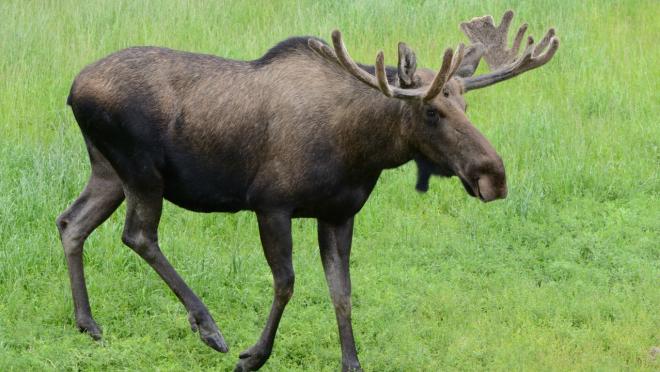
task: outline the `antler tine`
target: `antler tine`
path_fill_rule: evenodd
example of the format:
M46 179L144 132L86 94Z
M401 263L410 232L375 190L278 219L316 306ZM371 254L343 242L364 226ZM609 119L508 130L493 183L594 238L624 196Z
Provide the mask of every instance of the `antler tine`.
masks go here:
M336 55L332 49L327 45L316 39L308 39L308 46L318 53L323 57L331 60L337 63L340 63Z
M507 34L512 20L514 16L514 12L513 11L509 9L503 14L502 19L499 26L497 27L501 34L502 33Z
M448 81L455 74L459 67L464 57L465 49L465 45L462 43L460 43L457 50L452 59L452 61L451 68L447 76L446 80Z
M555 30L554 28L550 28L544 37L539 43L534 50L533 55L535 57L539 55L540 53L544 51L549 44L551 40L555 35Z
M384 55L382 51L377 54L375 68L376 77L378 82L379 88L385 95L389 97L393 97L393 92L387 80L384 63Z
M424 100L429 100L433 98L439 94L447 79L450 68L451 70L451 65L453 57L453 52L452 48L447 48L444 53L442 66L439 71L436 75L431 85L424 96Z
M442 65L424 96L424 100L427 101L432 99L440 93L444 85L449 81L459 68L465 54L465 46L462 42L458 47L456 53L453 52L452 48L447 48L444 53Z
M541 55L533 55L533 58L535 65L530 68L529 69L538 67L548 62L553 57L557 50L559 46L559 37L553 36L548 40L549 48ZM535 50L535 54L537 50L542 51L544 48L539 49L538 46ZM538 45L541 46L541 44Z
M528 27L528 23L524 23L519 29L514 39L514 41L511 49L511 53L514 58L517 55L522 41L525 33Z
M332 38L336 56L341 65L350 73L364 83L376 89L380 89L379 83L375 77L359 67L350 56L343 42L340 30L334 30L332 33Z

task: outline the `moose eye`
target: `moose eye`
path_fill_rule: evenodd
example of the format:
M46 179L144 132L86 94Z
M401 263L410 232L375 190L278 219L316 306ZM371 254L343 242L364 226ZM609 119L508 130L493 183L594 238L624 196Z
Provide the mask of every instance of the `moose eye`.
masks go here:
M427 124L432 126L436 126L439 122L439 118L443 115L438 111L432 108L429 108L425 110L425 119Z

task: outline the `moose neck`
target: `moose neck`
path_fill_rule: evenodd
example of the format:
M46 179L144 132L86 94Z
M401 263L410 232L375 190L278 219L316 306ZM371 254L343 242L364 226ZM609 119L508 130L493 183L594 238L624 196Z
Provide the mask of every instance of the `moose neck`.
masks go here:
M381 93L365 87L359 93L358 99L354 96L344 103L344 115L340 138L346 150L348 161L352 168L364 172L379 172L384 169L397 167L411 160L413 156L413 150L408 139L407 134L411 119L411 108L406 102L396 99L386 97Z

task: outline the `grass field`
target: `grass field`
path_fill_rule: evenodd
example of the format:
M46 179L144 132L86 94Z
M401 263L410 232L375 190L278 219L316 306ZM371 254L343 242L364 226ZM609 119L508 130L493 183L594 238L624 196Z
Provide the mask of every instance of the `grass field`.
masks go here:
M506 83L468 94L471 119L491 141L506 162L509 191L507 200L485 205L466 195L457 179L432 182L429 194L415 193L413 165L385 172L369 202L357 218L352 260L354 326L361 363L367 371L506 370L660 370L660 355L654 359L649 351L660 344L660 60L660 1L423 1L220 2L212 1L44 1L0 0L0 352L0 370L231 370L240 352L256 340L266 319L271 299L271 275L261 251L253 214L195 214L166 203L160 230L161 245L174 266L209 307L232 349L226 356L212 351L190 332L184 309L156 274L120 241L124 212L123 207L88 239L84 256L92 309L104 332L104 342L94 342L75 328L67 270L53 220L74 200L85 184L90 171L81 136L65 100L72 80L83 66L113 51L132 45L157 45L242 59L255 59L275 43L291 35L315 35L328 39L332 28L340 28L355 59L371 64L378 49L384 49L389 64L395 63L397 41L406 40L415 50L421 65L438 68L444 48L466 40L457 27L460 21L484 14L499 16L509 7L517 11L513 27L528 21L531 33L538 37L550 26L556 26L563 45L549 65ZM340 356L335 318L320 264L314 220L296 220L294 226L296 292L285 313L267 371L338 371Z

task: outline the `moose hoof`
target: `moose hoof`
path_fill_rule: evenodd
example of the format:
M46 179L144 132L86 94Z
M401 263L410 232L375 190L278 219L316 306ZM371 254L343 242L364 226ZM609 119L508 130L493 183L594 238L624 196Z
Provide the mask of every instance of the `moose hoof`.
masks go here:
M262 347L257 344L253 346L245 351L239 354L239 361L235 367L234 372L239 372L254 371L258 369L265 364L270 355L270 351L266 348Z
M78 326L79 331L83 333L87 333L90 337L96 341L102 340L102 330L98 325L93 319L89 317L84 317L86 318L81 318L76 320L77 328Z
M349 365L342 363L342 372L364 372L359 364L349 364Z
M200 336L203 342L215 350L226 354L229 350L227 345L222 335L218 331L214 334L204 336L201 332Z
M191 328L193 332L199 331L200 337L205 344L215 350L223 353L227 353L229 349L223 337L214 321L207 312L206 314L198 315L189 314L188 319L191 325Z

